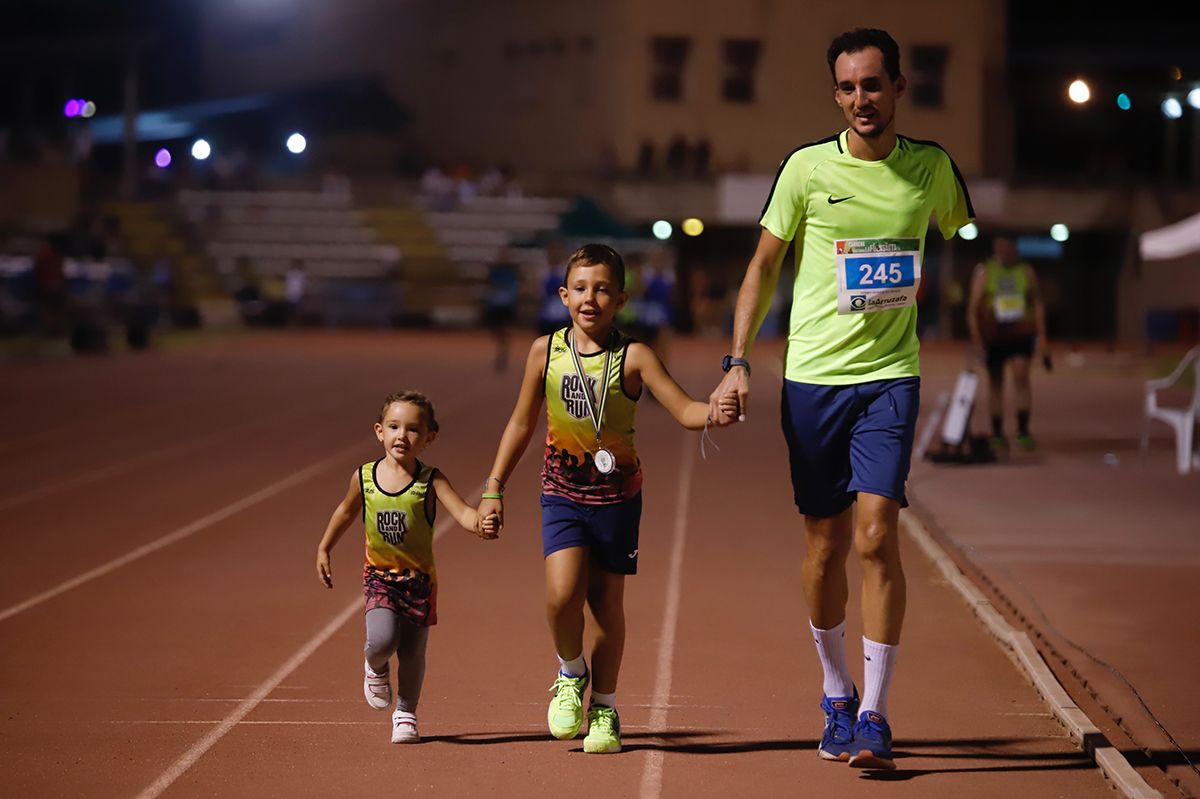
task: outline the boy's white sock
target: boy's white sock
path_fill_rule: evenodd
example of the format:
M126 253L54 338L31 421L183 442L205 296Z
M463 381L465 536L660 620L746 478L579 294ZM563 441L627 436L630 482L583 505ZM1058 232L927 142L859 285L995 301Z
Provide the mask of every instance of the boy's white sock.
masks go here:
M601 705L616 709L615 692L607 694L592 691L590 697L590 705Z
M569 660L565 659L560 655L558 657L560 664L560 672L565 675L571 677L579 677L584 676L587 672L586 665L582 653L575 658Z

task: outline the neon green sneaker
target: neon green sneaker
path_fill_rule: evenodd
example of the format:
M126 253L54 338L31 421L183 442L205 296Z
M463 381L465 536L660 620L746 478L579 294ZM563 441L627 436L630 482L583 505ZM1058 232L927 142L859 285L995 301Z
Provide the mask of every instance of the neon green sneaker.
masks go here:
M619 715L615 708L601 705L593 705L588 710L589 729L584 741L584 752L589 753L617 753L621 751Z
M570 677L560 672L550 690L554 695L549 705L547 716L549 730L555 738L563 740L573 739L578 733L583 722L582 695L589 682L589 674L578 677Z

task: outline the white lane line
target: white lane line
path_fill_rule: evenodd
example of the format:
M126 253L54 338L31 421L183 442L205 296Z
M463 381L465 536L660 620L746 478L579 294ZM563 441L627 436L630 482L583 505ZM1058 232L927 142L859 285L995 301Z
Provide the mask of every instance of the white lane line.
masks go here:
M30 598L0 611L0 622L8 619L43 603L199 532L244 510L284 491L335 465L345 464L347 458L357 452L362 452L365 445L359 443L341 450L333 456L321 460L237 501L95 568L74 577Z
M160 795L265 699L293 672L298 668L353 616L362 612L363 598L357 595L331 622L308 641L244 700L211 731L191 747L159 776L157 780L139 794L137 799L154 799ZM435 541L457 522L447 514L438 524L433 537Z
M129 471L148 463L173 457L183 452L216 443L223 439L235 436L244 436L249 431L264 427L276 426L283 422L293 422L318 413L309 410L300 410L272 419L251 421L223 428L215 433L206 434L179 441L172 445L136 455L111 463L104 468L86 471L73 477L54 481L42 486L0 499L0 511L58 494ZM329 405L322 408L319 413L327 414L336 406Z
M729 710L732 706L727 705L699 704L691 702L670 703L663 705L646 702L641 703L629 702L622 699L620 708L634 708L651 709L661 707L670 708L683 708L709 710ZM342 704L358 706L363 703L361 699L308 698L304 699L269 698L262 700L261 704ZM141 699L146 703L181 704L234 704L244 701L245 697L235 698L183 698ZM544 707L546 702L489 702L488 707ZM477 706L478 702L456 702L443 699L438 704L443 707L452 707L459 705ZM286 690L292 686L281 686L279 690Z
M681 593L683 559L688 523L688 510L696 446L694 439L689 435L684 436L674 534L658 655L656 679L648 727L650 731L665 732L672 685L672 669ZM661 749L653 749L648 754L643 771L640 790L641 799L657 799L661 796L663 777L663 753Z
M138 799L153 799L161 794L222 738L240 722L267 696L348 621L357 613L362 613L363 600L358 596L320 631L308 641L209 733L191 747L150 785L138 795Z
M444 725L440 727L422 723L421 728L424 737L444 735L453 735L464 738L472 738L481 737L489 733L530 731L538 733L539 740L544 738L546 724L519 724L487 723L471 721L469 726L471 731L465 732L460 728ZM251 721L241 720L237 726L369 726L377 729L381 723L377 720L371 721L299 720L269 720ZM126 726L167 726L171 725L196 726L212 726L222 724L224 720L119 720L107 722L110 724ZM648 725L622 725L622 730L651 730ZM741 728L741 732L756 731L760 728ZM707 731L697 731L698 735L707 735ZM681 737L687 738L688 733L683 733Z

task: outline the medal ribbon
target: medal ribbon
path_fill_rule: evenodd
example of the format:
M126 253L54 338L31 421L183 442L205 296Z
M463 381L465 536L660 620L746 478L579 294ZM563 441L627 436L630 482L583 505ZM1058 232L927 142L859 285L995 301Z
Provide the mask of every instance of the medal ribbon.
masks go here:
M612 349L608 348L605 355L603 370L603 382L601 386L600 397L598 405L591 391L591 387L581 361L581 357L575 345L573 331L569 331L572 360L581 383L590 417L596 432L596 441L600 443L603 418L608 395Z

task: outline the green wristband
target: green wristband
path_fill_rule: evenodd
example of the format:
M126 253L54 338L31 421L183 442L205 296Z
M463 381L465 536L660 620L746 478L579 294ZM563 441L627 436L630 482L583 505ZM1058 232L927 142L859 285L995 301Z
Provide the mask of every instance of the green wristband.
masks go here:
M481 499L490 499L503 500L503 494L494 492L486 492L481 495Z

